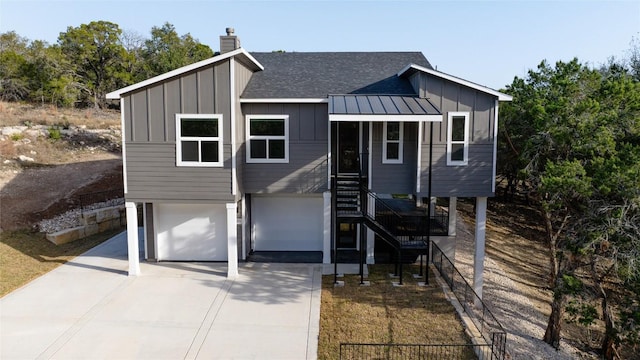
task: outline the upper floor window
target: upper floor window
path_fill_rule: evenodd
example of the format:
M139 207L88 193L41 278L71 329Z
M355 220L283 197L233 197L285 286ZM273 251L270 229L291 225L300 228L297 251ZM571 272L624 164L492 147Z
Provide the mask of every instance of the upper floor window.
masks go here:
M288 115L247 115L246 120L247 135L246 148L246 161L249 163L288 163L289 153L289 136L288 125L289 119Z
M176 114L176 157L178 166L192 166L215 167L223 166L222 157L223 153L222 148L222 114Z
M468 165L469 131L469 112L449 112L448 115L447 150L447 165L453 166L456 165Z
M384 122L383 141L383 155L382 162L388 164L401 164L403 161L403 124L399 122Z

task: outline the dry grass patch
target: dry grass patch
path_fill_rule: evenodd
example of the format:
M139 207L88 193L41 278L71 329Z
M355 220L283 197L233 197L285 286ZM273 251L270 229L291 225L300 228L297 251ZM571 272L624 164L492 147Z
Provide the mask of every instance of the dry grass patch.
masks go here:
M85 126L90 129L97 129L120 128L120 112L116 110L79 109L69 108L60 108L50 105L43 105L19 102L8 102L0 101L0 123L4 126L29 125L40 125L81 126Z
M337 359L339 355L340 342L359 343L441 344L467 344L469 340L455 310L445 297L444 293L431 274L431 286L419 287L410 274L418 272L418 266L405 266L404 286L394 287L389 276L393 269L393 265L375 265L369 266L371 286L359 286L360 277L356 275L348 275L344 277L345 287L333 287L333 275L323 277L320 328L318 351L318 359ZM474 358L472 353L469 358Z
M5 295L74 258L119 233L123 229L119 229L98 234L77 241L61 245L55 245L44 238L43 234L27 231L7 231L0 233L0 297Z

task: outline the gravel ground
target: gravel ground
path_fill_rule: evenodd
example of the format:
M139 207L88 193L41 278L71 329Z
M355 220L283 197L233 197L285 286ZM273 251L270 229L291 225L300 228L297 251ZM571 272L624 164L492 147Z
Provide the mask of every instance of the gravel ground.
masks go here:
M509 278L498 262L486 255L485 260L483 300L498 319L507 332L507 350L512 359L589 359L585 355L569 344L563 341L559 352L541 340L546 329L547 316L536 309L527 296L527 292L513 279ZM474 229L458 215L457 234L457 241L455 257L455 265L466 279L471 283L473 271Z
M47 233L51 233L80 226L82 225L82 221L81 217L82 213L81 209L77 208L68 211L53 218L43 220L38 223L38 227L41 232ZM84 211L90 211L96 209L116 206L124 204L124 198L117 198L119 199L114 199L104 202L97 203L85 206Z

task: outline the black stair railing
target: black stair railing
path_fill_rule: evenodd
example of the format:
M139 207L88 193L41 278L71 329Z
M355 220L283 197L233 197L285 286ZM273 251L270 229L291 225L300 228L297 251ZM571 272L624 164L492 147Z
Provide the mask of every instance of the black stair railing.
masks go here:
M403 285L403 251L403 243L402 239L407 238L405 242L412 250L428 248L428 241L420 240L420 246L416 247L415 240L423 238L422 230L414 217L404 217L382 199L368 189L367 181L368 169L368 153L361 153L358 159L358 174L350 176L339 176L332 171L331 182L332 202L331 211L332 227L334 243L333 255L334 261L334 283L337 283L337 266L338 252L335 237L336 227L340 218L361 222L376 233L386 242L394 248L396 254L395 269L395 275L399 277L399 283ZM361 252L365 242L361 238ZM362 253L361 255L361 268L362 266Z
M361 186L360 190L361 194L361 199L363 211L363 216L367 217L368 219L377 223L384 228L390 233L395 236L399 235L397 231L403 228L404 221L403 217L399 214L390 206L381 199L379 197L364 186Z
M407 223L403 217L390 206L368 189L365 185L361 185L361 194L362 212L367 226L373 230L384 240L394 248L396 253L395 270L395 274L399 279L399 284L403 285L403 270L402 243L399 239L399 233L405 230Z

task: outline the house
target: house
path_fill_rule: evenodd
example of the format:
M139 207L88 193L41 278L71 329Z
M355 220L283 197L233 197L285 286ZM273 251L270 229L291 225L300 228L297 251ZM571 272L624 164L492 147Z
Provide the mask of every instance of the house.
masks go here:
M408 237L423 244L434 241L450 255L455 244L455 210L457 197L476 197L478 224L476 228L477 270L482 268L487 197L495 194L496 146L499 101L510 101L512 97L486 87L434 70L421 52L382 52L252 53L242 48L232 28L220 39L220 55L109 93L106 98L120 100L123 135L124 182L127 211L131 275L138 274L137 204L141 204L144 233L144 258L153 261L227 261L229 276L236 276L239 262L251 254L266 251L298 251L319 252L323 263L331 263L334 249L353 249L365 254L367 263L375 262L378 248L398 249ZM415 220L401 235L389 214L403 214ZM449 214L435 221L437 211ZM481 287L481 271L476 280ZM389 210L383 216L381 206Z

